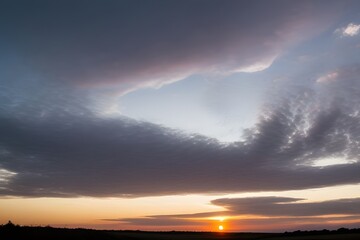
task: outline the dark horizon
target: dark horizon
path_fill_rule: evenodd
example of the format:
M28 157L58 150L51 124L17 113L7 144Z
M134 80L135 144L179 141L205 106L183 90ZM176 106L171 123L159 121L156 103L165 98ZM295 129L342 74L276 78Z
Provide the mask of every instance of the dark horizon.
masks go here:
M273 233L240 232L211 232L171 231L152 231L130 230L99 230L79 228L69 229L71 228L54 228L50 226L43 227L35 226L20 226L10 222L5 225L0 225L0 236L7 240L9 236L11 239L20 237L23 239L62 239L66 237L68 239L99 239L108 240L125 239L131 237L131 239L159 239L157 238L166 239L194 239L237 239L241 236L241 239L283 239L285 240L294 237L307 239L310 237L323 237L320 239L335 239L332 237L336 236L340 238L353 239L357 239L360 235L360 228L354 229L339 228L341 229L331 231L326 229L320 230L302 231L298 230L293 232Z

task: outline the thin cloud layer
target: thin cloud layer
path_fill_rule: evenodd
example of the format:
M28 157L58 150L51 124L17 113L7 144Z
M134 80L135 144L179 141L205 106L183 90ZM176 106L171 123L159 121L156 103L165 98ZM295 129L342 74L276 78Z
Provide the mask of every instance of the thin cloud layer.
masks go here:
M258 230L284 230L303 228L312 228L316 227L331 228L335 227L340 223L350 226L360 223L360 198L345 199L317 202L299 202L304 199L280 197L253 197L251 198L225 198L213 200L211 203L218 206L224 207L225 211L187 214L148 216L140 218L132 218L104 219L104 221L109 221L118 222L124 226L139 225L145 226L149 225L178 227L181 226L187 226L193 224L200 226L209 221L213 221L214 224L222 224L231 229L231 226L239 226L250 230L254 229ZM222 216L222 223L217 219Z
M230 218L222 222L215 220L203 219L205 220L198 220L183 218L158 218L150 217L103 220L110 222L117 222L117 224L124 228L134 226L159 226L166 227L171 230L175 228L180 229L185 229L190 226L197 227L204 227L208 229L210 221L216 230L219 224L224 225L227 231L239 231L243 230L250 231L270 231L274 232L283 231L293 231L301 229L338 229L339 223L342 226L352 228L356 228L360 222L360 216L332 217L326 216L328 217L267 217L259 218L255 217L237 218Z

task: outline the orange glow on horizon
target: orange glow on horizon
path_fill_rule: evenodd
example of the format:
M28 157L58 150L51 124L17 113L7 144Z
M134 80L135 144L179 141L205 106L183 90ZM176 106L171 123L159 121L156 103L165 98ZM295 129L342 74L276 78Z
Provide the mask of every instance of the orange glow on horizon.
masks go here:
M271 216L243 215L235 215L227 214L226 209L208 203L220 197L216 195L170 195L168 196L145 197L137 198L104 198L89 197L67 198L6 198L0 199L1 212L0 219L0 224L6 224L10 219L14 224L24 225L66 227L74 228L78 227L98 229L162 231L209 231L219 233L245 231L284 231L290 229L301 228L300 224L307 225L313 224L314 228L320 227L333 228L359 223L359 218L347 219L348 214L339 214L316 216L310 220L296 221L296 217L287 216L291 221L285 222L277 217L277 221L271 222ZM282 192L234 194L221 196L226 198L257 197L269 195L285 195L291 197L306 198L306 202L317 202L325 200L332 200L338 198L352 198L360 196L359 184L338 187L331 187L318 189ZM175 225L151 225L132 223L127 224L117 221L108 221L103 219L136 218L142 218L143 216L188 214L212 211L214 215L198 216L191 218L184 218L183 224ZM263 223L267 224L258 224L257 221ZM222 231L219 226L223 227Z

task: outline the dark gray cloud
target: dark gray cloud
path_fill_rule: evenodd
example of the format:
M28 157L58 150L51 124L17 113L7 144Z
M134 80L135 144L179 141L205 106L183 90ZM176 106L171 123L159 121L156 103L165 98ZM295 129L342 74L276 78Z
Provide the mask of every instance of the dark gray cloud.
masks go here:
M348 199L343 199L319 202L304 203L298 202L303 199L276 197L258 197L256 198L235 198L231 199L229 198L219 199L212 201L213 204L224 207L229 210L230 213L234 215L245 215L276 216L312 216L344 214L345 215L360 215L360 198Z
M154 85L181 79L193 73L204 72L229 72L258 62L267 61L295 43L315 35L327 29L352 1L303 1L299 2L279 1L183 1L105 1L48 1L37 0L33 1L2 1L0 10L1 48L3 53L0 58L0 62L7 63L8 78L14 78L29 68L32 74L53 81L69 84L73 83L80 86L101 86L105 89L114 90L114 85L118 84L115 90L123 92L142 86Z
M2 119L1 124L2 137L0 139L2 147L7 151L3 154L2 167L18 174L11 181L8 190L2 190L3 194L44 196L58 194L101 196L129 194L142 195L150 195L180 193L274 190L281 190L333 185L359 182L359 164L340 165L322 169L292 166L280 158L278 163L266 158L271 152L261 158L257 156L263 147L257 148L256 154L239 146L223 147L214 140L201 137L189 138L148 123L137 123L130 120L102 120L83 118L68 119L59 117L48 121L32 123ZM251 161L252 157L257 157L258 161Z
M1 162L2 174L6 181L1 181L0 195L28 196L134 196L194 193L235 192L302 189L356 183L360 183L359 142L359 99L358 68L343 69L346 74L339 73L339 79L328 86L320 86L323 90L298 89L289 96L264 110L263 116L254 128L249 130L245 141L227 145L223 145L212 139L197 135L186 135L180 132L144 122L139 122L125 118L100 118L81 104L81 100L65 95L48 93L50 100L37 102L32 98L22 100L12 96L8 102L1 104L0 131ZM356 161L350 164L342 164L324 167L314 167L307 165L315 160L337 156ZM323 104L323 98L329 98L328 104ZM350 91L344 81L352 86ZM57 105L58 101L62 102L61 107ZM11 111L15 108L22 111Z

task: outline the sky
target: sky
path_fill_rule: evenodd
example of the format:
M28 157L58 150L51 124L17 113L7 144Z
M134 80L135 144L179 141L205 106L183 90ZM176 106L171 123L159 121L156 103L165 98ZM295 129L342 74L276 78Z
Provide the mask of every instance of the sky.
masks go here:
M227 231L266 231L271 232L360 226L360 2L348 0L336 1L234 0L152 0L75 0L49 1L2 0L0 7L0 224L10 220L17 224L104 229L177 230L217 231L220 225Z

